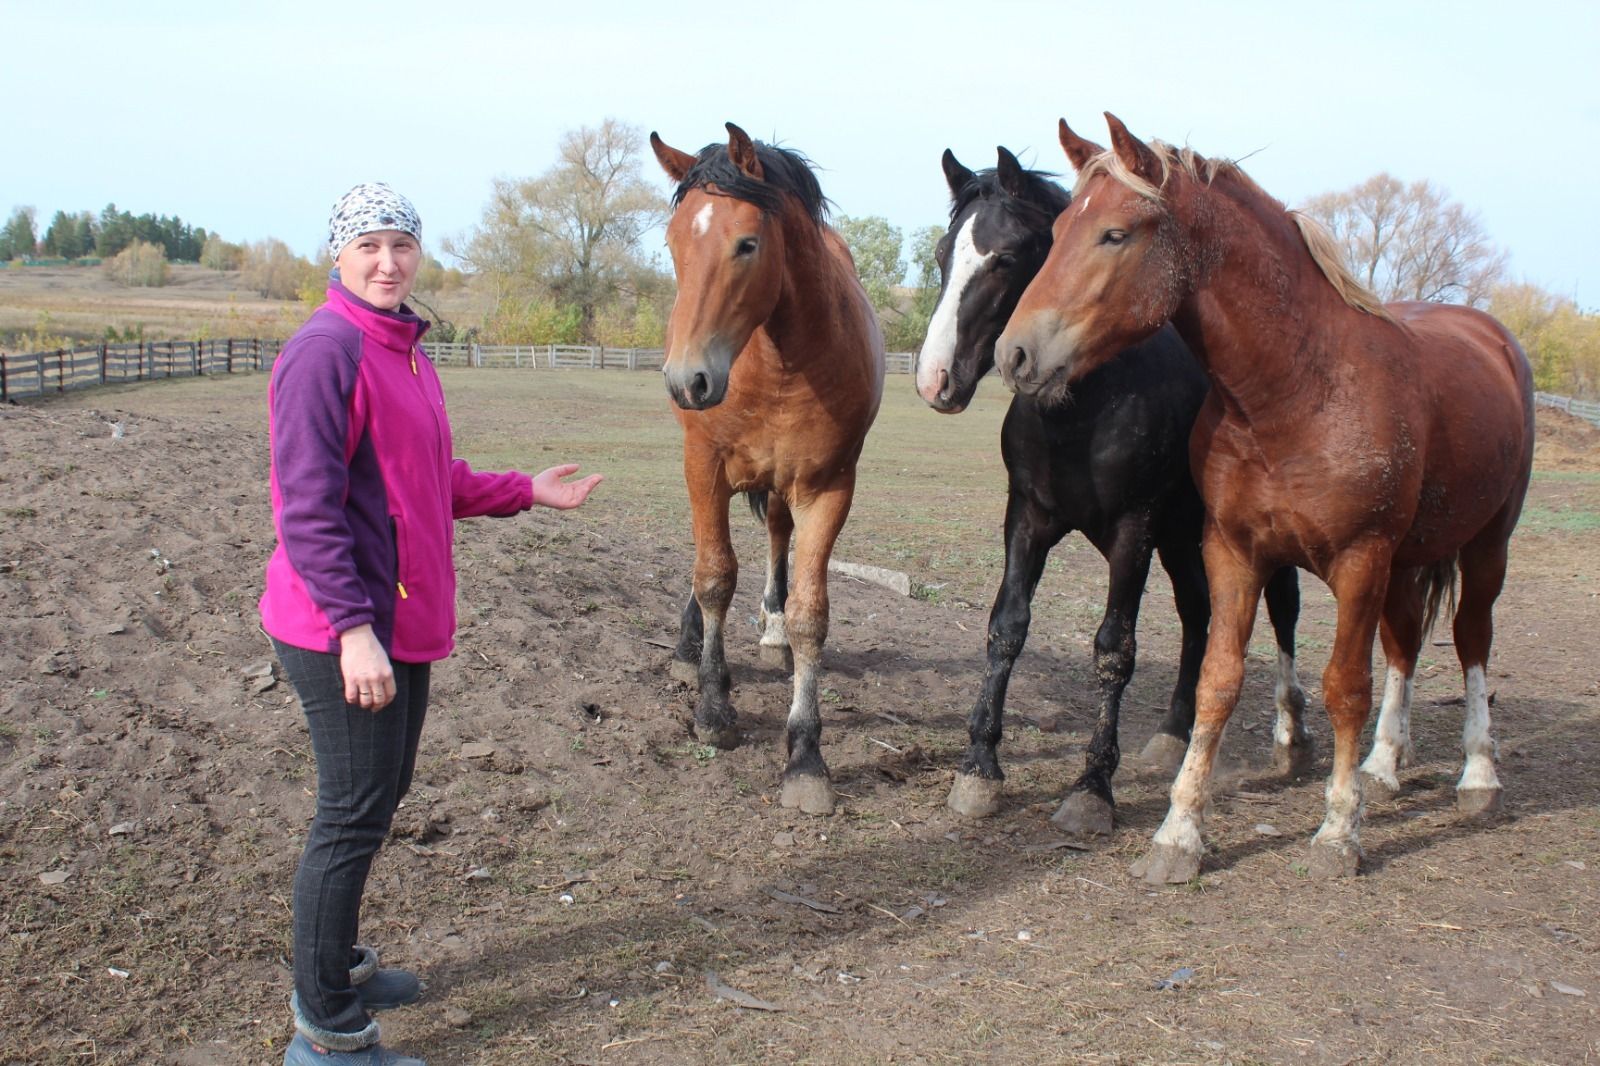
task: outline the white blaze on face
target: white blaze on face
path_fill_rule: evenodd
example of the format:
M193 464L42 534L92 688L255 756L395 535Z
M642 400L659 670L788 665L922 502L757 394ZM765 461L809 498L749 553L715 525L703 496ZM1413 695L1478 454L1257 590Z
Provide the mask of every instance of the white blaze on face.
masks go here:
M692 232L695 237L703 236L709 231L710 223L714 209L714 202L707 202L694 217L692 224Z
M934 312L918 359L916 384L919 395L928 403L936 401L941 388L941 371L946 377L952 372L956 350L959 309L963 293L981 268L993 257L993 253L978 253L973 237L976 214L968 218L956 235L951 252L948 283Z

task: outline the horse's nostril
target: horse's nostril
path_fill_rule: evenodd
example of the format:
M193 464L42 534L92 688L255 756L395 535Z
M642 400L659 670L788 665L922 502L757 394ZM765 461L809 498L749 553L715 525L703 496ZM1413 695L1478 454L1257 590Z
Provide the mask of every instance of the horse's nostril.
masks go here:
M1020 375L1026 367L1028 362L1028 353L1024 347L1017 345L1012 348L1009 359L1011 372L1014 376Z
M710 394L710 381L708 375L703 372L699 372L694 375L690 382L689 391L691 397L696 403L703 402Z

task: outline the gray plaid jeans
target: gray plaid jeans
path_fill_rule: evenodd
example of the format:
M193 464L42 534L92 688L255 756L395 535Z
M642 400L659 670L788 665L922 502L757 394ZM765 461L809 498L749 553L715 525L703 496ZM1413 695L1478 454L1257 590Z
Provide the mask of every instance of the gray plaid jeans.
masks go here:
M428 698L430 665L393 662L397 691L394 701L376 713L345 702L339 656L288 646L274 639L274 649L299 697L307 719L318 776L316 807L293 886L293 975L298 1011L314 1027L332 1033L356 1035L372 1023L350 981L362 898L371 863L389 831L396 808L410 787Z

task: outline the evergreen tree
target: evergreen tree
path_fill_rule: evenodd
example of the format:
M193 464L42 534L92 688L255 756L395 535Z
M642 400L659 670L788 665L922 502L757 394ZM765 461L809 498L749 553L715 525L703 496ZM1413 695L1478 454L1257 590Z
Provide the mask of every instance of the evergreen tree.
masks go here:
M0 261L31 256L36 252L37 236L35 225L35 209L30 206L22 206L14 209L10 218L0 232Z

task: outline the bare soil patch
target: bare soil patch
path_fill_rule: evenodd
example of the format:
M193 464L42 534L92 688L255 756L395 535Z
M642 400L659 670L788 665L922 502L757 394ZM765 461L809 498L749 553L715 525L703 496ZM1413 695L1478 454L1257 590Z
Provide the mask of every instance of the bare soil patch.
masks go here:
M917 597L835 577L824 699L824 750L843 800L836 816L816 820L776 806L788 677L760 664L753 641L761 552L752 523L735 514L744 571L730 660L746 743L725 754L698 745L687 730L693 696L663 670L691 570L674 430L653 374L451 372L446 376L460 451L484 467L576 460L611 477L585 510L460 525L461 629L458 651L440 666L416 784L369 887L364 938L426 978L426 999L382 1019L387 1041L439 1063L1583 1062L1600 1057L1600 669L1600 460L1592 427L1540 413L1540 467L1500 608L1492 686L1508 814L1488 824L1456 817L1460 678L1442 630L1421 665L1414 725L1418 757L1397 800L1368 808L1363 876L1325 883L1304 876L1303 845L1319 823L1332 740L1317 710L1318 764L1300 781L1268 774L1271 648L1259 632L1228 750L1246 768L1215 797L1203 876L1187 887L1153 892L1126 875L1166 810L1166 781L1123 761L1116 835L1082 850L1046 820L1080 763L1095 711L1089 647L1104 590L1103 564L1081 540L1062 544L1042 584L1006 720L1006 809L976 824L943 806L982 669L986 606L999 579L998 389L958 419L934 416L893 379L840 557L910 571ZM270 542L262 375L112 388L0 409L0 1019L0 1063L275 1063L289 1037L286 900L315 782L302 720L256 623L255 603ZM1157 574L1145 604L1121 747L1138 752L1171 688L1178 644L1169 591ZM1327 594L1306 578L1300 672L1315 698L1333 627Z

